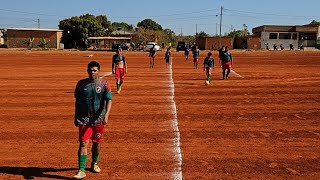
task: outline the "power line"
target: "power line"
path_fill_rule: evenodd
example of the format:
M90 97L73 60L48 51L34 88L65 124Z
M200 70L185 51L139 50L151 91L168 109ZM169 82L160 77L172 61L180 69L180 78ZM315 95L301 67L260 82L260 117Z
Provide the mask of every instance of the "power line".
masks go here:
M197 11L189 12L179 13L169 14L165 14L154 16L147 16L150 18L165 17L169 17L181 15L197 14L205 12L211 12L215 10L220 10L218 9L208 9L210 10ZM121 18L125 19L126 18L138 18L136 19L140 18L140 19L144 17L126 16L122 17L118 16L111 16L109 17L116 18ZM185 16L184 18L186 18Z
M48 14L38 13L28 12L22 11L12 10L4 9L0 8L0 11L12 12L24 14L40 15L44 16L48 16L61 17L61 16L54 15Z
M243 11L231 9L224 9L227 11L233 12L246 13L251 14L255 14L270 16L274 16L279 17L279 16L283 17L298 18L303 18L318 17L320 16L310 16L294 15L281 14L267 13L255 12ZM250 16L253 17L255 16Z

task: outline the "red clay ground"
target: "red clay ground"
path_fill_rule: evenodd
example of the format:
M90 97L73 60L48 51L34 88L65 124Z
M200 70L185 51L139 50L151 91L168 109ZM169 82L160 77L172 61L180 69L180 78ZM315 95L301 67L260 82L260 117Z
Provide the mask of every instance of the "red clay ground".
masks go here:
M109 122L106 127L101 149L102 153L99 164L102 169L101 174L94 174L88 171L86 179L235 179L320 179L320 51L260 52L233 52L235 62L233 69L245 78L231 76L227 81L220 80L221 74L215 51L216 67L213 73L213 84L204 87L205 74L201 64L206 52L201 52L200 68L195 70L190 58L186 63L182 52L173 54L173 69L166 68L163 57L165 52L158 52L155 68L150 70L146 52L125 52L129 67L121 95L114 94L112 110ZM0 158L0 179L67 179L73 176L77 167L77 128L73 126L74 101L73 93L77 80L87 77L86 66L90 60L98 60L102 66L102 73L111 71L111 52L37 51L22 51L0 50L0 120L0 137L1 141ZM107 76L113 88L115 93L115 82L112 76ZM94 57L84 57L92 53ZM170 79L172 74L174 84ZM87 165L91 162L89 158Z

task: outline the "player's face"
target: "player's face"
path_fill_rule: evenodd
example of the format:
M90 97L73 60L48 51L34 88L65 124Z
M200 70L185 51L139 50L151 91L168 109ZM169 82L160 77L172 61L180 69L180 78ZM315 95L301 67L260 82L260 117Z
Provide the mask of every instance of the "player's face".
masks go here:
M92 67L87 70L89 77L89 79L95 80L96 79L99 77L99 72L98 67Z

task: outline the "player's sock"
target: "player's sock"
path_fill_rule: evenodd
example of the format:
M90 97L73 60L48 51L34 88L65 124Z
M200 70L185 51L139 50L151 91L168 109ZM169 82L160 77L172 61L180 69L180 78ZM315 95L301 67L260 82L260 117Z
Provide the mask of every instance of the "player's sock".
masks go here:
M211 76L212 75L208 74L208 81L211 82Z
M119 87L118 90L121 91L121 87L123 83L123 81L120 81Z
M86 165L87 155L79 155L78 159L79 169L79 170L84 172L85 170Z
M99 153L92 153L92 164L97 164L99 157Z
M230 73L230 70L228 70L226 76L226 78L227 80Z

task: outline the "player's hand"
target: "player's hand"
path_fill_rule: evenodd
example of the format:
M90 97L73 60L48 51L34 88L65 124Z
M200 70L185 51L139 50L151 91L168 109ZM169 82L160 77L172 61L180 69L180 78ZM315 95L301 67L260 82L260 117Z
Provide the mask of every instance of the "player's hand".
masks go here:
M108 116L105 116L104 120L103 121L103 125L106 125L108 121Z

